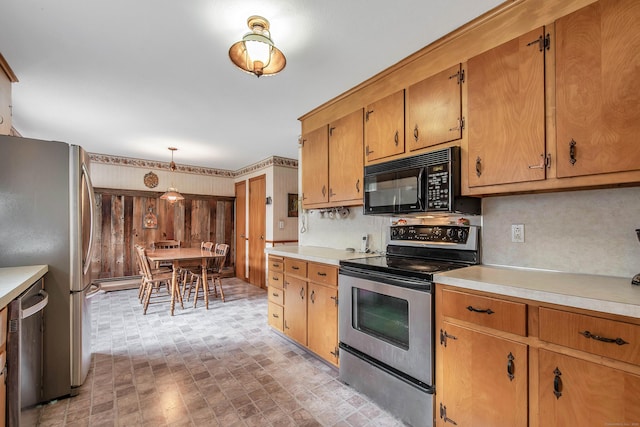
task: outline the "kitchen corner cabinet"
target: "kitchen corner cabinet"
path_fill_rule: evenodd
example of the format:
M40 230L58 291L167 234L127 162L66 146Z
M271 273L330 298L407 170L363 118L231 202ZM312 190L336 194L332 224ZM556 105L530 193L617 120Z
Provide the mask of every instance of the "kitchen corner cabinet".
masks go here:
M640 81L637 75L640 68L640 32L637 25L640 20L640 3L636 0L601 0L557 20L555 24L556 39L557 167L558 178L636 170L640 170L640 151L636 138L640 132L640 110L639 105Z
M338 267L294 258L269 256L269 325L276 329L328 362L335 366L339 366L338 353L338 332L337 291ZM282 324L273 317L273 313L282 314ZM278 287L280 275L281 273L283 278L283 288ZM283 295L282 299L271 295Z
M370 104L365 108L364 121L365 124L364 129L365 163L366 163L404 153L405 149L404 113L405 91L401 90Z
M546 41L544 28L541 27L469 59L467 63L468 121L467 119L469 162L468 178L470 187L544 180L546 176L545 115L545 63Z
M303 136L302 151L302 175L303 207L320 207L361 205L363 201L362 185L363 179L363 110L359 109L350 114L308 133Z
M407 116L405 133L406 137L406 145L409 151L413 151L460 139L462 138L462 132L463 122L462 117L461 88L464 77L464 73L460 63L450 68L410 86L406 91L407 103Z
M526 332L526 305L447 290L441 293L442 315L445 320L441 323L436 358L441 360L443 378L437 386L437 425L520 426L526 427L528 423L528 345L522 341L521 335Z

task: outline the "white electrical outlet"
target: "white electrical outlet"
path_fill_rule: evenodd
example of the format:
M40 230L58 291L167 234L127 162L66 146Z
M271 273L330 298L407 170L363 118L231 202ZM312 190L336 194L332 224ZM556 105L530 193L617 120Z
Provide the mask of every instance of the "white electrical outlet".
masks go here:
M525 239L524 232L524 224L512 224L511 231L511 241L513 242L520 243L524 243Z

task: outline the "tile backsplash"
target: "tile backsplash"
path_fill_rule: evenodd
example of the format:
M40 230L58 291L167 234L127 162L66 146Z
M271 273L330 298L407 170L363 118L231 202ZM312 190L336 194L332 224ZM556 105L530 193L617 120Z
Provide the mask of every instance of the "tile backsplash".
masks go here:
M640 228L640 187L539 194L493 197L483 198L482 251L482 264L503 265L622 277L631 277L640 272L640 244L634 230ZM524 224L525 243L511 243L511 224Z
M472 217L472 224L481 225L482 264L500 265L632 278L640 269L640 246L634 230L640 227L640 187L626 188L574 191L555 193L488 197L483 199L483 213L481 217ZM362 207L352 207L348 216L341 218L322 215L319 210L303 211L299 219L298 228L305 231L298 233L300 245L359 249L362 233L368 233L370 240L370 248L375 251L383 251L388 243L391 217L362 215ZM511 243L511 224L524 224L525 243Z

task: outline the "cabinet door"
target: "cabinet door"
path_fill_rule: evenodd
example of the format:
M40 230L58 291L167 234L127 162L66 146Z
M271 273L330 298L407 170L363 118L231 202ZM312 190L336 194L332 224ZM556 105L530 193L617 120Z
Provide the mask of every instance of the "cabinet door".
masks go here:
M328 126L324 126L304 135L301 153L302 167L302 182L303 206L328 202L328 175L329 171L328 158Z
M407 147L412 151L459 139L462 137L461 91L462 75L461 65L459 64L409 87L407 91L407 118L406 127Z
M285 275L284 304L284 331L286 335L303 345L307 346L307 283L302 279Z
M468 85L468 117L467 124L469 140L469 183L470 187L540 180L546 179L545 167L541 166L546 154L545 139L544 57L544 28L539 28L468 60L466 81Z
M337 288L313 283L309 283L308 288L309 293L308 304L308 347L321 357L337 366L338 362L337 354L338 340L337 327L338 323L337 300Z
M637 401L640 391L640 377L615 369L568 356L541 349L539 353L539 408L540 426L580 426L637 425L640 420L640 406Z
M363 195L362 191L364 154L363 149L363 110L361 109L329 124L329 198L331 202L349 202L354 201L358 204L362 204Z
M504 427L527 426L528 418L528 354L526 345L444 322L440 334L441 338L443 373L443 386L438 399L437 420L439 426L453 425L453 421L460 426L483 426Z
M367 162L399 154L404 153L405 149L404 128L404 89L367 106L365 113L365 158Z
M640 169L640 149L637 140L640 129L640 111L638 107L640 56L640 32L637 25L640 20L640 3L636 0L601 0L564 17L556 22L556 39L557 167L557 176L564 177L587 175Z

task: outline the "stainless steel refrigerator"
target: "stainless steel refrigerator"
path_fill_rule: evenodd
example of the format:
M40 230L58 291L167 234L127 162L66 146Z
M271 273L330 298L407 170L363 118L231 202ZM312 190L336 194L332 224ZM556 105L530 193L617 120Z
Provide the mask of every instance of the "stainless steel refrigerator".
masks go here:
M74 388L83 384L89 371L91 359L91 322L87 296L92 281L90 264L92 255L93 223L95 202L89 174L89 156L81 147L64 143L6 136L0 136L0 267L47 264L49 269L44 278L44 287L50 299L44 311L42 402L75 394Z

